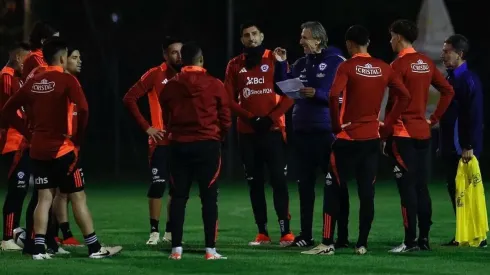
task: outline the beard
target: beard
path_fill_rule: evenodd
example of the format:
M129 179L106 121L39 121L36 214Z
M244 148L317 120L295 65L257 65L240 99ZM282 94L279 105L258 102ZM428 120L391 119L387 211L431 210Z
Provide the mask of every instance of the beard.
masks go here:
M245 65L246 69L251 69L255 67L261 63L262 57L265 51L265 48L261 45L260 45L256 47L245 48L244 50L245 56Z
M183 67L182 64L178 64L172 63L170 64L171 66L177 73L181 71L182 67Z

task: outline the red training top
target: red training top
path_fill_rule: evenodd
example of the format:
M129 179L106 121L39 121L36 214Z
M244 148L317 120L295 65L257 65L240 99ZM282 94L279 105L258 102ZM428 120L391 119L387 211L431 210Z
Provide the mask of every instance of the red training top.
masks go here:
M401 113L407 107L410 102L410 95L408 91L401 81L400 77L396 74L388 64L367 54L355 54L352 58L340 64L337 71L335 79L330 91L329 100L330 111L332 120L332 130L336 133L338 138L350 140L365 140L376 139L380 137L379 129L380 124L378 119L383 97L387 86L391 87L393 91L399 97L392 110L389 116L385 118L385 129L391 129L394 123ZM341 110L339 112L339 97L343 91L343 102ZM343 129L341 125L351 123Z
M427 139L431 137L430 126L425 119L426 111L429 94L429 89L432 83L441 94L441 96L435 111L430 117L431 125L436 124L449 106L454 95L454 91L452 87L436 67L432 60L426 56L417 52L412 48L407 48L398 53L398 57L391 65L395 72L400 75L411 96L411 101L408 107L397 120L394 126L393 136L406 137L418 139ZM389 115L396 98L390 89L386 111L386 115Z
M31 145L30 154L31 158L41 160L48 160L58 158L74 150L80 145L81 140L84 135L88 120L88 105L81 86L78 81L73 75L63 72L63 68L56 66L49 66L43 72L36 75L31 79L16 93L8 100L3 109L2 114L5 120L15 128L30 141ZM16 112L21 106L25 107L32 131L31 133L21 118L17 116ZM73 137L73 128L72 124L73 114L73 104L76 104L77 108L78 127L76 135Z
M20 79L14 76L15 72L13 68L5 66L0 72L0 111L5 104L12 95L19 90L20 86ZM4 154L15 151L21 150L24 142L24 138L18 131L11 127L3 121L0 126L3 133L0 138L0 154ZM25 114L20 107L17 111L17 115L22 118L25 118Z
M164 119L169 135L170 141L183 142L191 142L203 140L223 140L231 125L231 114L229 106L229 101L223 83L219 80L207 74L205 69L195 66L185 66L182 71L167 83L160 95L160 103L164 111Z
M124 103L142 129L145 131L152 127L161 130L165 130L165 126L162 119L162 110L159 101L158 92L161 91L166 84L176 73L172 68L163 63L159 66L150 69L132 86L123 98ZM147 94L150 108L151 124L150 124L141 113L137 104L138 99L139 99ZM155 144L155 141L149 136L148 141L150 146L157 145L168 145L168 139L166 138L160 140Z
M262 58L261 65L251 69L245 69L245 55L242 54L229 61L226 71L225 80L225 85L230 101L230 108L237 116L237 130L241 133L254 133L253 129L249 124L249 119L255 116L269 116L274 123L270 130L278 130L285 131L285 114L290 107L294 104L293 100L285 96L279 96L274 91L274 74L275 58L272 51L266 49Z

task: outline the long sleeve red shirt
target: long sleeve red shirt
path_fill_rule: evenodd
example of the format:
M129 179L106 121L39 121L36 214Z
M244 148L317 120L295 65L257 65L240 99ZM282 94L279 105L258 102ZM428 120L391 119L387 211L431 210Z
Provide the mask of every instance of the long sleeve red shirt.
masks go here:
M231 113L229 105L229 100L226 91L222 82L206 73L206 70L200 67L191 66L187 66L171 80L167 84L163 89L160 95L160 102L164 111L164 121L166 122L169 139L176 142L191 142L203 140L223 140L231 126Z
M14 93L18 91L20 87L20 83L19 78L15 76L15 71L12 67L5 66L0 72L0 111L7 101ZM8 153L14 151L20 150L24 138L18 131L11 127L2 120L0 127L4 131L0 138L0 153L3 154ZM21 117L25 117L25 113L24 115L21 108L16 113Z
M274 123L270 130L285 130L285 114L294 103L293 100L285 96L277 95L274 91L274 81L275 59L273 52L269 50L265 50L262 59L261 65L251 69L245 69L245 57L243 53L229 61L226 71L224 83L230 100L230 107L233 113L237 115L237 130L241 133L254 133L253 129L249 124L248 119L257 116L268 116L272 119Z
M432 85L442 94L434 112L430 117L431 124L436 124L449 106L454 95L454 91L452 87L436 67L432 60L426 56L417 52L412 48L408 48L403 50L399 53L397 58L391 65L395 72L400 75L411 96L411 101L407 109L405 109L397 120L394 126L393 136L414 138L417 139L426 139L431 137L430 126L425 119L430 86ZM390 115L396 97L390 89L388 101L386 108L386 115Z
M9 99L3 108L2 115L10 125L15 128L31 142L30 155L32 159L46 160L58 158L74 150L79 146L84 135L88 120L88 105L81 86L76 78L72 75L63 72L62 67L51 66L46 68L45 72L37 74L31 79L16 93ZM27 127L21 118L18 117L16 112L22 106L24 106L28 115L32 132ZM73 113L72 103L77 105L77 113L78 127L76 135L73 137L73 127L72 123Z
M41 49L38 49L31 51L26 57L23 63L22 74L22 80L25 82L30 73L36 68L40 66L47 66L43 56L42 51Z
M123 101L125 105L141 128L145 131L152 127L161 130L165 130L165 125L162 119L162 109L159 102L158 94L166 84L176 73L172 68L163 63L159 66L150 69L134 84L124 96ZM137 101L145 95L147 95L150 108L151 125L141 113L138 106ZM163 140L159 140L156 145L168 145L168 139L164 138ZM148 140L150 145L153 145L154 141L150 136Z
M388 64L367 54L356 54L350 59L342 63L338 68L335 79L330 91L329 100L330 111L332 122L332 129L336 133L338 138L350 140L366 140L375 139L380 137L379 130L380 124L378 119L382 101L386 87L391 87L398 98L389 117L385 118L385 127L389 129L410 102L410 94L397 75ZM343 102L341 110L339 110L339 97L343 92ZM343 129L341 125L351 123Z

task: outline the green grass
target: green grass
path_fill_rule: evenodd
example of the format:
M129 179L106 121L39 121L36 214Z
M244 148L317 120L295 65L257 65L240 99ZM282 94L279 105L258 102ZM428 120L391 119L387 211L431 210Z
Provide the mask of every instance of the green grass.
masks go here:
M220 229L217 247L219 252L228 257L228 260L209 262L204 260L203 247L203 233L199 199L197 195L197 186L194 186L187 208L187 213L184 231L184 252L182 261L168 261L169 246L147 247L145 243L148 237L149 225L145 183L99 187L88 187L88 202L95 220L96 232L103 243L120 245L124 247L122 253L110 259L95 260L87 259L86 248L67 249L73 253L66 257L57 257L51 261L34 261L20 253L4 252L0 253L0 274L96 274L213 274L300 274L304 272L313 274L487 274L489 265L490 251L485 249L440 247L440 244L449 240L454 233L455 223L445 187L439 183L431 186L434 213L433 217L434 223L431 234L433 252L420 252L401 255L389 255L386 250L400 243L403 238L398 194L394 183L386 182L377 184L375 205L376 209L375 218L370 237L369 254L362 256L355 256L352 249L338 250L335 256L313 256L300 254L301 249L285 249L278 246L279 231L272 205L271 188L267 189L269 201L269 228L274 245L260 247L250 247L246 244L255 236L256 230L245 183L230 185L222 181L219 200ZM351 198L350 241L354 242L357 237L358 200L355 185L350 185ZM297 234L299 229L299 209L297 189L295 185L290 186L292 221L291 228ZM319 198L316 202L315 233L318 240L321 235L321 208L323 191L319 183L317 191ZM72 228L76 237L81 238L80 232L72 220Z

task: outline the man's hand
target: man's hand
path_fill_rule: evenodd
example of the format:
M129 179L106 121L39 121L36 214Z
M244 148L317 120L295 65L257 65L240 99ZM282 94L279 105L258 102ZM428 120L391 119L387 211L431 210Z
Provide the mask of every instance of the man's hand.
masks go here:
M310 98L314 97L316 91L315 88L307 87L303 87L305 88L302 88L298 91L305 97Z
M343 130L350 125L351 125L351 122L349 122L341 125L341 129Z
M430 119L426 119L426 121L431 127L432 125L432 123Z
M287 58L287 53L285 49L278 47L273 52L275 57L277 61L281 62L286 60Z
M468 149L463 149L462 152L462 156L463 162L467 163L472 159L474 154L473 153L473 149L467 150Z
M393 126L387 127L384 123L380 122L379 133L381 138L384 139L388 137L392 134L393 130Z
M165 132L161 130L156 129L156 128L151 127L146 130L146 132L156 143L159 140L163 140L165 135Z
M383 155L388 157L389 156L387 152L386 151L386 141L384 140L382 140L380 146L381 151Z

